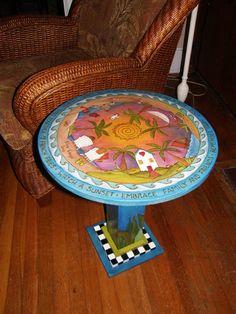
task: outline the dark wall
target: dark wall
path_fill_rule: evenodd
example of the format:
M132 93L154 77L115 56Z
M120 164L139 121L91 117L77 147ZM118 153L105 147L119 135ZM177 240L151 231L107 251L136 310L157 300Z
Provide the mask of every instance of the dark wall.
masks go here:
M0 17L15 15L26 14L37 14L58 15L64 15L63 2L63 0L9 0L0 0Z
M236 80L236 12L236 0L230 0L224 1L220 0L202 0L199 10L193 54L192 63L194 66L196 71L202 76L221 98L229 109L236 115L236 104L235 100L236 96L236 90L235 86Z

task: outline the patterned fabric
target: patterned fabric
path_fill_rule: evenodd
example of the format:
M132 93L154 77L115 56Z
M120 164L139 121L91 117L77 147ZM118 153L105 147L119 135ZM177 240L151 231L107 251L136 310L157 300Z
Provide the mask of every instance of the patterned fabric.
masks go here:
M93 57L106 57L111 56L116 57L120 56L125 57L131 54L146 31L165 3L166 0L98 0L82 0L78 1L74 1L70 14L79 16L79 38L78 43L79 47L87 51L93 52Z
M31 138L30 133L24 129L15 116L12 110L12 102L15 91L22 81L34 73L49 67L78 59L88 59L100 57L122 56L123 57L130 55L133 51L149 26L164 4L166 0L85 0L75 0L71 10L70 15L79 16L79 28L78 49L59 53L53 55L39 56L14 61L4 62L0 62L0 133L3 138L12 148L17 150L22 148Z
M31 75L41 70L52 66L79 59L87 59L92 58L85 54L83 50L72 50L51 55L47 55L34 57L12 61L0 62L0 134L7 143L14 149L18 150L25 146L25 144L29 142L31 138L31 134L26 130L22 126L16 118L12 109L12 102L15 91L22 81Z

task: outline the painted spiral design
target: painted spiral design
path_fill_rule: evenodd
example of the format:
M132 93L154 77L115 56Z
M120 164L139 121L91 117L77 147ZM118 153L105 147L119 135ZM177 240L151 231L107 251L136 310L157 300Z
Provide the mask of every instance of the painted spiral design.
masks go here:
M113 131L115 135L116 136L122 139L129 140L129 139L133 139L139 136L141 132L141 130L139 126L135 124L125 123L123 123L116 126Z

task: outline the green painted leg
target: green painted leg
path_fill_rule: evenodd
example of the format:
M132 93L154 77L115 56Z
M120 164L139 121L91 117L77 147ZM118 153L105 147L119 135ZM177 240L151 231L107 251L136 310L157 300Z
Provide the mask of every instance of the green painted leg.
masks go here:
M119 251L121 249L124 251L129 250L130 246L135 247L145 244L146 240L143 234L142 230L144 222L144 218L145 206L125 206L105 205L106 216L107 226L107 230L116 247Z

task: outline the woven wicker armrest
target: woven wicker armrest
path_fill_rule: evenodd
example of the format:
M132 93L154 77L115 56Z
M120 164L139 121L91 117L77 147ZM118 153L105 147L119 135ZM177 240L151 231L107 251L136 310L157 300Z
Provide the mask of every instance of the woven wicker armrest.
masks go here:
M177 29L182 25L186 18L191 12L198 4L200 0L185 1L187 0L168 0L154 21L139 44L133 55L144 65L156 51L156 50L160 49L162 45L166 42Z
M37 73L24 82L18 90L14 99L13 109L17 118L24 127L32 134L34 134L41 121L54 109L64 102L74 97L93 91L102 90L112 88L128 88L130 81L137 79L135 74L140 67L140 65L137 60L129 58L106 58L100 59L84 61L76 61L50 68Z
M77 19L68 17L58 17L18 16L17 17L5 18L0 19L0 61L46 54L76 47L78 31Z

